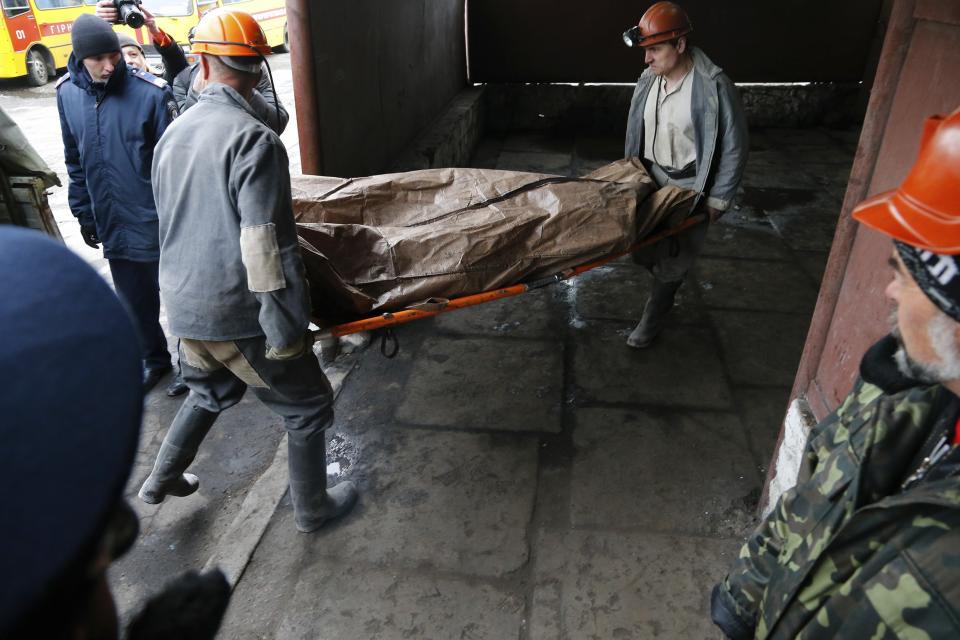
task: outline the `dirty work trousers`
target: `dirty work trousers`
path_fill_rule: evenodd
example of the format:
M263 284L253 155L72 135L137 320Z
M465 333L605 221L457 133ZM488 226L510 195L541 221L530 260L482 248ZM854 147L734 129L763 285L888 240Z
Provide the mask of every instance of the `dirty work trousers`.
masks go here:
M160 307L158 276L159 261L141 262L117 259L108 259L109 265L116 290L127 309L136 326L141 346L141 352L144 368L151 369L165 368L170 366L171 358L167 345L167 341L159 321Z
M325 488L326 468L323 450L324 432L333 422L333 395L331 386L309 345L300 357L281 361L267 359L265 337L260 336L234 341L206 341L180 339L180 356L182 376L190 391L173 422L178 423L196 407L216 414L238 403L250 386L257 398L282 419L287 432L290 455L289 464L291 481L315 480Z
M634 261L646 267L653 275L657 281L664 283L680 283L694 264L704 245L709 225L708 223L702 223L676 235L664 239L634 253ZM651 164L649 171L652 177L659 187L670 185L689 189L693 187L696 178L671 179L656 164Z

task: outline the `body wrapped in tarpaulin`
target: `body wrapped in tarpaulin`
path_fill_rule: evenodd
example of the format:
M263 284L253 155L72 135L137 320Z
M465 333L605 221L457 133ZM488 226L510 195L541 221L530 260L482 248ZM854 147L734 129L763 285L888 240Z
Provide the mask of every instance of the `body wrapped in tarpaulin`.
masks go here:
M544 277L617 252L622 252L660 226L679 224L689 214L695 193L674 187L658 189L637 159L610 164L582 178L482 169L435 169L351 179L306 176L293 178L293 204L316 317L328 322L339 322L374 313L398 310L433 298L451 298Z

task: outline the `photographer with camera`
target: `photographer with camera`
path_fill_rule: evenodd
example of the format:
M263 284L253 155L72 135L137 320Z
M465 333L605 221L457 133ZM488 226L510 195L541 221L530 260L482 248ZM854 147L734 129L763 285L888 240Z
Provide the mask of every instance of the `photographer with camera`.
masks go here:
M68 61L69 72L57 82L57 98L67 171L69 175L69 205L80 224L83 242L96 249L102 243L116 289L135 321L141 341L143 366L143 385L148 391L173 369L167 342L159 321L159 237L157 213L152 191L151 167L155 145L179 112L168 83L146 72L128 67L123 59L119 39L109 24L90 14L82 14L73 24L71 34L73 52ZM179 395L187 390L178 375L168 389L168 395Z
M98 0L96 11L96 16L107 22L116 24L123 23L135 28L134 24L147 27L154 46L164 63L163 79L172 85L175 77L189 65L181 46L170 36L157 26L155 16L144 7L128 0ZM121 48L126 64L148 72L155 73L147 64L142 45L129 36L120 33ZM120 16L126 15L126 21Z
M131 24L129 18L136 20L137 12L144 17L140 24L147 26L156 49L164 64L163 78L171 84L180 113L196 104L198 96L207 85L200 72L199 61L189 66L179 44L156 25L155 17L146 7L131 0L98 0L96 15L107 22ZM252 108L265 123L279 135L283 133L289 120L289 115L282 103L277 100L274 89L265 73L261 73L261 77L249 101ZM121 35L124 56L127 64L149 71L141 46L130 38L126 43ZM124 20L122 15L127 15L128 19Z

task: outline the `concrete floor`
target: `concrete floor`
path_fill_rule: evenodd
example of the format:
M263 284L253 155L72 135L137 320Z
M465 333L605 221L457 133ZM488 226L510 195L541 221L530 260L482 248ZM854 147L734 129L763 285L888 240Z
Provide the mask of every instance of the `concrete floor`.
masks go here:
M193 466L202 483L198 495L148 507L133 497L180 402L155 391L147 399L141 451L127 492L141 516L141 535L134 550L113 567L110 576L124 620L167 581L184 571L218 563L239 579L220 638L521 638L526 639L717 638L708 616L708 595L753 525L757 500L802 347L855 148L857 132L821 130L752 131L752 149L741 205L711 229L704 255L682 289L668 329L648 351L630 350L623 342L640 315L649 285L648 274L627 259L533 294L407 325L396 331L403 347L395 360L383 359L375 348L341 357L330 374L342 388L330 444L330 479L350 478L362 488L361 503L346 519L310 536L296 533L286 496L281 422L250 397L221 417ZM579 175L622 156L620 137L520 134L486 139L474 157L474 166ZM0 104L17 120L46 160L63 174L52 87L23 89L0 83ZM81 244L62 188L51 197L68 244L105 273L101 257ZM292 108L288 56L275 57L281 99ZM299 165L294 126L284 134L294 164Z
M724 573L754 522L755 506L802 347L855 146L856 134L828 131L756 131L742 206L713 228L702 260L681 292L680 302L662 339L645 352L628 349L623 341L641 312L650 278L626 259L548 290L405 326L397 332L403 348L395 360L385 360L373 349L363 355L340 396L331 448L342 476L356 481L363 492L360 506L348 518L313 536L296 533L288 501L278 507L237 588L221 638L717 638L708 615L709 589ZM620 156L620 140L519 135L484 141L474 161L480 166L578 175ZM198 466L224 465L209 458Z

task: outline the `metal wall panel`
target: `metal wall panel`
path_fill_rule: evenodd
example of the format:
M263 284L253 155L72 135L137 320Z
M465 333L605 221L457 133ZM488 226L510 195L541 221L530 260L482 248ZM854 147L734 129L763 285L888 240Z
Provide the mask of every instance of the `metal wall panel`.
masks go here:
M386 171L393 160L442 110L466 84L466 62L463 0L405 0L398 2L363 0L347 3L328 0L309 1L309 12L316 113L311 115L315 139L301 142L319 146L317 171L326 175L345 176L366 175ZM293 68L295 85L300 69ZM297 90L306 90L306 83L300 83Z
M877 32L882 0L689 0L679 3L688 11L694 26L694 41L737 82L860 81ZM589 3L555 0L469 0L468 9L471 80L477 82L634 82L644 66L642 50L628 48L622 43L621 32L638 21L649 2L624 2L620 0L594 0Z

